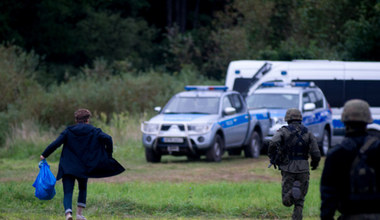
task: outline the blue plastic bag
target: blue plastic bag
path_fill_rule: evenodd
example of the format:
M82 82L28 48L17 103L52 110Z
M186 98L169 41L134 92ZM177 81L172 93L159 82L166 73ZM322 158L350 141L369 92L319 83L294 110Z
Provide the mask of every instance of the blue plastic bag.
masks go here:
M46 161L47 160L42 160L39 164L40 171L34 183L33 182L33 187L35 187L35 196L41 200L50 200L54 197L56 193L55 188L56 179L52 172L51 173L50 167Z

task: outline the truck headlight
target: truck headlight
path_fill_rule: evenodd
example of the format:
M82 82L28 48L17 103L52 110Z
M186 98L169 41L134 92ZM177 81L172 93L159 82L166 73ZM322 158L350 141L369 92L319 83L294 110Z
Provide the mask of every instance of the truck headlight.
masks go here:
M143 124L142 122L141 130L142 128L142 132L147 133L157 133L159 130L159 124L150 123L146 122L144 122Z
M201 123L197 124L190 124L188 125L188 129L189 133L200 134L206 133L210 131L212 126L212 123Z

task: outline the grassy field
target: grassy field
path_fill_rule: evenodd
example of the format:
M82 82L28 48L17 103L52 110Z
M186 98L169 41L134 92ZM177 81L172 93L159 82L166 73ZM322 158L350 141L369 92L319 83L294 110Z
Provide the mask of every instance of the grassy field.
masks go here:
M291 218L292 208L283 207L281 200L280 172L272 168L268 169L268 160L266 156L262 156L258 159L247 159L242 156L229 157L225 155L221 163L210 163L203 160L192 162L187 161L185 157L178 157L164 156L161 163L156 164L146 163L144 156L144 151L141 145L137 119L133 124L129 119L125 127L118 125L119 129L112 125L104 125L104 129L114 137L115 145L114 157L127 169L123 174L114 177L99 179L90 179L88 188L87 207L84 214L89 219L150 219L154 218L163 219L287 219ZM51 201L40 201L34 195L34 189L32 185L38 173L38 158L40 153L59 131L47 131L36 134L25 135L28 126L23 127L18 134L16 128L7 148L0 150L0 219L64 219L62 202L63 198L62 185L61 181L57 182L56 188L57 194ZM322 167L312 172L310 185L304 208L304 219L318 219L320 203L319 183ZM54 174L57 172L59 152L55 152L52 156L47 159ZM77 194L75 190L73 200L74 208Z

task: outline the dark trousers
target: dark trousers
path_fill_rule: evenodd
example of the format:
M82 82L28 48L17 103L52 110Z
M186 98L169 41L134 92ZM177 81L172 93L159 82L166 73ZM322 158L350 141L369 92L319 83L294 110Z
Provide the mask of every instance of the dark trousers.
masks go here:
M72 214L72 200L75 181L76 179L78 182L78 187L79 191L78 198L77 202L78 201L77 205L84 208L86 207L87 186L88 178L80 178L70 175L64 175L62 178L64 197L63 203L64 205L65 213L71 212Z
M282 201L285 206L290 206L294 205L294 209L292 217L292 219L302 219L303 204L304 204L305 199L304 199L307 193L309 185L309 178L310 174L308 172L304 173L291 173L283 171L281 171L282 177ZM293 183L296 181L300 181L301 198L297 199L293 199L292 193Z

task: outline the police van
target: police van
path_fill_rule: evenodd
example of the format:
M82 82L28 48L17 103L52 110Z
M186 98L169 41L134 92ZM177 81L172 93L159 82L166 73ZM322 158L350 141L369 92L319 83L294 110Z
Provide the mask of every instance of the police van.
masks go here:
M160 113L147 121L143 122L141 126L142 136L142 141L145 148L145 154L147 162L160 162L162 155L183 156L187 156L189 160L199 159L204 154L207 160L216 162L220 161L225 150L231 155L240 155L243 150L246 157L258 157L263 144L263 138L267 135L270 125L269 112L265 109L258 109L249 111L241 94L235 91L231 91L225 86L186 86L184 91L173 96L165 106L164 108L158 107L154 109Z
M289 108L295 108L301 111L303 118L303 123L316 138L322 155L326 154L331 145L332 129L332 114L325 97L322 91L312 82L294 82L290 83L276 82L268 82L264 83L252 93L246 97L247 104L249 109L264 108L269 110L271 121L271 127L265 139L270 140L279 129L287 124L284 120L286 112Z
M368 102L371 107L371 112L374 119L374 123L380 124L380 62L350 62L322 60L304 60L282 61L237 60L239 61L233 61L229 64L225 84L234 90L240 92L245 96L252 93L264 82L282 82L313 81L324 93L333 113L333 133L334 137L344 136L344 126L340 118L344 103L348 100L356 98L362 99Z

